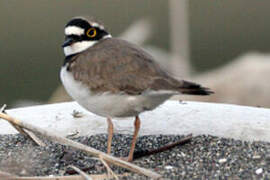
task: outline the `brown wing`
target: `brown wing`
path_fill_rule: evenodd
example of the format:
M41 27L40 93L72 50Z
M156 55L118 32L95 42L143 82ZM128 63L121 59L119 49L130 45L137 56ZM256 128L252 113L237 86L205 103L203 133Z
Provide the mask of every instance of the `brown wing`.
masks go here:
M79 80L83 83L88 85L93 92L101 92L108 91L113 93L122 92L133 95L140 94L147 89L160 90L172 90L180 92L182 85L188 95L188 86L186 81L177 81L169 76L155 63L150 55L137 46L116 38L109 38L102 41L80 54L80 56L75 56L69 68L73 74L75 79ZM191 83L195 86L196 85L195 89L200 88L198 84Z

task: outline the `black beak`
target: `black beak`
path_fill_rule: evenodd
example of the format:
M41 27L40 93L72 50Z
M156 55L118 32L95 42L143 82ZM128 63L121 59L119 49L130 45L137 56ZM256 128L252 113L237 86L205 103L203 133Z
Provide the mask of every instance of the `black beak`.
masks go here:
M68 38L67 37L62 45L62 47L65 47L70 45L74 43L74 39L69 37Z

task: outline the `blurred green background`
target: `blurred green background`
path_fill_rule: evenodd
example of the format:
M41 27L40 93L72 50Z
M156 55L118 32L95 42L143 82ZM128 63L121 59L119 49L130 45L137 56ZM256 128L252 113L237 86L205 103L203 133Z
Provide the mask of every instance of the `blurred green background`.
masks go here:
M64 26L71 17L81 15L93 16L104 23L113 36L117 36L136 20L143 18L150 18L153 25L152 38L146 43L170 51L169 40L170 32L168 11L169 11L168 1L160 0L100 0L96 1L76 0L55 1L43 0L0 0L0 99L0 103L12 104L15 100L25 99L37 101L46 101L55 89L60 84L59 71L64 58L61 46L63 39L63 30ZM208 0L188 0L189 39L190 45L190 59L192 64L198 72L209 70L227 63L229 61L247 51L253 51L270 52L269 32L270 26L269 20L270 14L269 8L270 6L270 1L264 0L257 1L251 0L222 0L218 1Z

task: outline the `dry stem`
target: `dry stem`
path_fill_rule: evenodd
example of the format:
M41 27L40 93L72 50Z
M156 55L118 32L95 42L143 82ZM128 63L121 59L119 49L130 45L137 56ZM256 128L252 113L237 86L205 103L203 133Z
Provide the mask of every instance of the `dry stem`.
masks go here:
M78 168L74 166L70 165L72 166L68 166L72 168L77 172L86 180L93 180L89 175L82 171Z
M99 157L100 160L106 168L109 176L111 176L112 175L116 180L120 180L119 179L117 176L112 170L106 162L106 161L103 160L102 156Z
M43 147L47 145L41 141L35 134L29 131L25 130L19 126L13 123L8 121L16 130L25 136L28 137L38 145ZM0 112L1 113L5 113L6 115L5 111L5 108L8 106L5 104L1 107Z
M59 143L63 145L69 146L74 148L85 152L90 155L97 157L102 157L105 161L132 171L155 179L161 178L161 175L158 174L149 170L140 167L107 154L97 150L93 148L82 144L57 135L56 134L43 129L19 120L12 117L6 114L0 112L0 118L4 119L20 127L42 135L43 136L51 140Z
M176 142L169 144L168 144L157 149L144 151L138 152L137 151L134 155L134 159L138 159L145 156L149 156L155 154L163 152L173 148L179 145L184 145L186 143L190 142L192 138L192 134L190 134Z
M0 172L0 179L3 180L85 180L85 178L80 175L64 176L43 176L25 177L19 177L12 175L9 174L4 172ZM107 180L108 178L107 174L102 174L98 175L87 175L93 179L91 180ZM120 175L118 176L123 176L121 175ZM126 176L125 174L124 176Z

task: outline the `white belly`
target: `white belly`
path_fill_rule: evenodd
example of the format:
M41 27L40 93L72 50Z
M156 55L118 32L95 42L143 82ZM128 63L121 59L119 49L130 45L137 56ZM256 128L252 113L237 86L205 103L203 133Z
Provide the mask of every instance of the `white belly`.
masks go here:
M146 92L141 95L136 95L134 96L122 94L114 94L107 92L96 94L92 93L88 87L80 82L75 81L72 74L66 70L66 67L62 67L60 74L61 79L64 86L69 95L82 106L86 109L95 114L106 117L122 117L135 116L142 112L147 110L151 110L155 108L176 93L170 92L149 92L151 91Z

